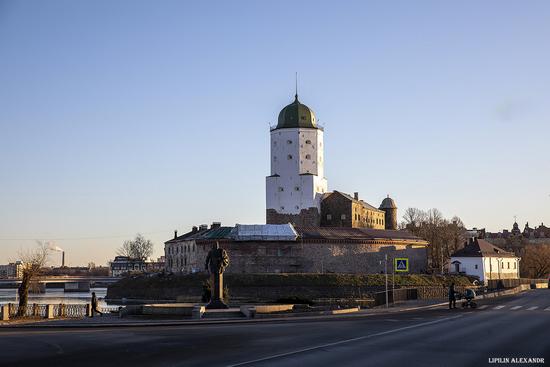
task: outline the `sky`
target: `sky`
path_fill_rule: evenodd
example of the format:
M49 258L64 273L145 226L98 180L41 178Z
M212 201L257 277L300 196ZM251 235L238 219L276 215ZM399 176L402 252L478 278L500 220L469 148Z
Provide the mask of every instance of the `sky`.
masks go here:
M163 254L163 242L201 223L265 223L265 176L269 175L269 125L275 124L279 111L293 100L296 71L300 100L314 110L325 131L325 173L331 190L360 193L361 198L377 207L387 194L394 198L402 214L407 207L438 208L446 217L459 216L468 227L485 227L492 232L511 227L515 215L521 227L550 221L550 151L547 144L550 133L550 3L543 1L241 1L80 1L0 0L0 264L17 259L20 251L36 246L36 240L50 240L66 251L67 265L106 264L125 240L140 232L155 243L154 258ZM53 253L49 264L58 266L61 256Z

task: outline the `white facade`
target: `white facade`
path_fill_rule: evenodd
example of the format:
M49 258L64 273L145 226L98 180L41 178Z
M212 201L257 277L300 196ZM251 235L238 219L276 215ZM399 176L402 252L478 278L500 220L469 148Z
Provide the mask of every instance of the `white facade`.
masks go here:
M481 282L486 283L487 280L510 279L519 279L519 257L504 257L484 256L482 257L451 257L451 260L449 270L452 273L464 273L468 275L478 276Z
M266 208L274 210L282 214L299 214L302 209L316 208L320 211L320 198L328 189L327 181L324 176L323 130L318 128L284 128L282 129L272 129L271 134L271 176L266 177Z

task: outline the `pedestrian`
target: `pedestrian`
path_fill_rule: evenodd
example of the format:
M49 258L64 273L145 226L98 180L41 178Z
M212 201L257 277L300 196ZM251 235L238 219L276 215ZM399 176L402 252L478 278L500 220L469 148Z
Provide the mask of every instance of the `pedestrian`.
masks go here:
M103 314L98 308L98 301L95 292L92 292L91 307L92 305L92 313L91 317L95 316L94 315L94 313L99 313L101 317Z
M454 282L452 282L449 288L449 295L448 293L449 299L449 309L456 309L456 296L454 286Z

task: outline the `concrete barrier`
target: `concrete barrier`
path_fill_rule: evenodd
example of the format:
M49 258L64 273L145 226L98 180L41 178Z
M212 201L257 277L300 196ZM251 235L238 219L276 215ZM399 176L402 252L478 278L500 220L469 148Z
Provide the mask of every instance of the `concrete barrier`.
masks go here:
M258 314L267 314L271 313L288 311L292 311L294 307L294 304L280 304L276 305L244 305L240 306L240 310L243 315L248 318L254 318Z
M193 316L193 310L196 304L184 303L172 303L168 304L147 304L142 306L142 315L161 316Z

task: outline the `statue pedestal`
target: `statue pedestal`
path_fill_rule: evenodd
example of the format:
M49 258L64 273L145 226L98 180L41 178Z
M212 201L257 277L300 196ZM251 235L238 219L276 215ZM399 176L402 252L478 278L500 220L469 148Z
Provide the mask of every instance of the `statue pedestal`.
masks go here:
M211 293L211 299L208 305L206 305L206 309L225 309L229 308L223 301L223 274L211 274L211 282L212 286Z

